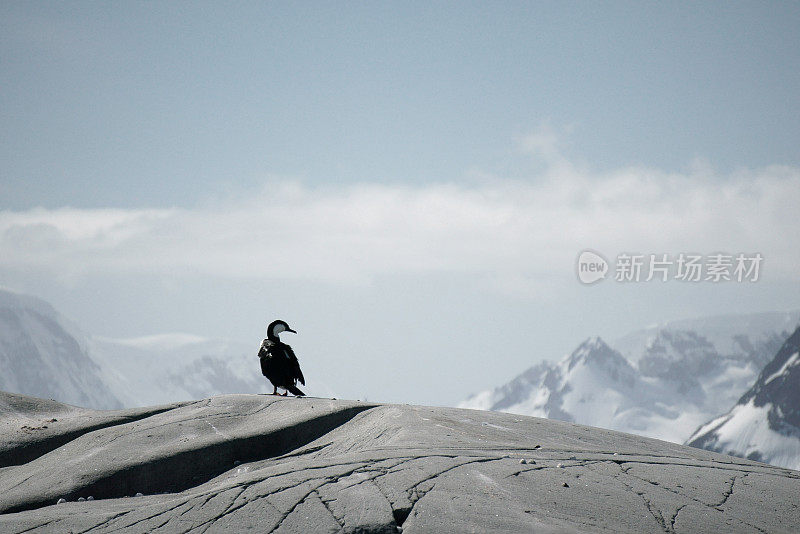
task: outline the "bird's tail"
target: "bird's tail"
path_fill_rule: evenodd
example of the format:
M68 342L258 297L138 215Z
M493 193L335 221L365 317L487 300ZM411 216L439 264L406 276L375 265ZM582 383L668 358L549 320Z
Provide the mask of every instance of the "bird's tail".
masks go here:
M287 390L294 395L300 397L305 396L305 393L300 390L300 389L293 385L287 387Z

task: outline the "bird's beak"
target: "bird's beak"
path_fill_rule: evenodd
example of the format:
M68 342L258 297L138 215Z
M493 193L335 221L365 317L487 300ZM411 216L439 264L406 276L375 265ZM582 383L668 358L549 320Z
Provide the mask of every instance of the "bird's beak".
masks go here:
M288 332L294 333L296 334L298 333L294 330L289 328L290 329L285 330Z

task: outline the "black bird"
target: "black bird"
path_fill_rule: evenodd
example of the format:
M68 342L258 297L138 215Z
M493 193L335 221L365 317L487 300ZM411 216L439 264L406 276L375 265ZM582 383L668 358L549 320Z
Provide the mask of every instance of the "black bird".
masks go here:
M275 386L272 395L278 395L277 387L288 390L282 395L286 396L289 391L296 396L302 396L306 395L296 386L297 380L305 386L305 382L296 356L290 346L280 341L279 334L284 331L295 333L285 321L275 320L267 328L267 339L263 340L259 353L262 374Z

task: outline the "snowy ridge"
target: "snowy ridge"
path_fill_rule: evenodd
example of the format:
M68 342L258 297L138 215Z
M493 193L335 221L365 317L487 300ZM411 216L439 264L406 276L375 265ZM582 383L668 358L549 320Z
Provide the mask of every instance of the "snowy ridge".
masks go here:
M792 367L796 366L800 361L800 352L796 352L791 355L789 359L784 363L780 369L772 374L764 380L764 385L768 384L774 380L778 378L786 376L790 369Z
M658 400L672 396L672 391L656 378L643 376L630 362L596 336L585 341L570 355L554 365L540 364L541 378L537 383L530 382L527 389L517 388L518 398L501 395L508 390L507 385L472 397L459 406L465 408L498 410L517 414L538 416L625 431L667 440L673 436L676 425L688 433L704 420L703 416L682 414L680 408Z
M587 339L574 352L555 363L543 362L527 370L505 385L473 395L458 406L465 408L502 411L570 421L683 443L699 426L729 409L752 384L765 364L771 359L788 335L787 326L795 327L800 319L800 312L789 312L725 316L665 323L634 332L609 345L597 337Z
M95 338L91 339L91 352L100 364L102 380L111 385L126 406L138 406L188 400L229 393L251 393L265 390L266 383L258 371L257 348L224 340L207 339L189 334L178 333L127 339Z
M698 428L687 440L688 445L765 462L794 469L800 469L800 364L800 327L786 341L771 362L767 364L752 387L740 399L729 412Z
M115 339L89 336L60 314L49 304L41 299L0 289L0 385L0 390L44 397L79 406L104 409L150 405L203 398L226 393L251 393L266 390L267 383L258 370L257 347L244 344L181 333L165 334L126 339Z
M718 353L742 359L758 357L767 357L764 361L760 362L759 369L769 361L788 335L800 324L800 309L786 312L767 312L748 314L731 314L671 321L653 325L630 333L612 342L611 345L631 361L636 362L644 354L642 348L648 345L659 332L670 331L689 331L694 332L706 339Z
M122 402L101 379L100 368L88 352L89 340L76 327L53 309L48 303L36 298L0 289L0 391L22 392L47 398L54 398L62 402L96 408L122 408Z
M728 413L703 426L687 441L688 445L763 462L800 471L800 429L788 428L778 431L772 428L769 422L769 413L774 410L772 403L757 407L752 399L744 404L738 404Z

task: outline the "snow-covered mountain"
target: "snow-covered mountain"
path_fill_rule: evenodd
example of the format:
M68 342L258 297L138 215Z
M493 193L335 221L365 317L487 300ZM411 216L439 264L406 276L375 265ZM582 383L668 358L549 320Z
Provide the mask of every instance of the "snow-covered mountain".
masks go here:
M252 393L265 391L267 384L260 372L256 355L258 347L224 340L210 339L187 334L166 334L130 339L114 339L97 337L90 340L90 352L99 364L101 377L116 392L125 406L139 406L205 398L210 396L231 393Z
M170 334L131 339L114 339L95 337L85 334L45 302L37 298L0 290L0 390L49 398L74 405L104 409L149 405L203 398L224 393L249 393L266 391L267 383L260 373L256 356L257 346L184 334Z
M800 469L800 327L785 342L772 360L764 367L755 383L729 412L700 427L687 441L687 445L747 458L793 469Z
M644 350L661 331L679 331L694 332L710 343L718 353L734 359L750 360L758 364L759 369L769 362L788 335L793 332L800 320L800 310L788 312L771 312L747 314L730 314L671 321L651 326L628 334L614 341L611 345L634 363L647 353Z
M39 397L50 398L63 402L93 408L122 408L122 402L102 380L100 367L90 355L88 338L47 303L37 298L14 293L0 289L0 390L27 394Z
M476 394L461 403L460 407L501 411L559 419L624 431L682 443L698 426L728 409L755 380L759 372L800 320L800 312L715 317L666 323L632 333L609 345L599 338L591 338L557 363L542 362L532 367L505 385Z

